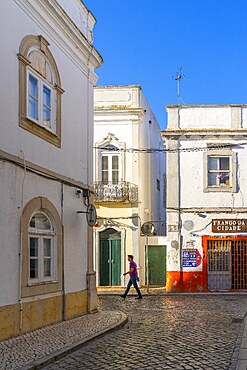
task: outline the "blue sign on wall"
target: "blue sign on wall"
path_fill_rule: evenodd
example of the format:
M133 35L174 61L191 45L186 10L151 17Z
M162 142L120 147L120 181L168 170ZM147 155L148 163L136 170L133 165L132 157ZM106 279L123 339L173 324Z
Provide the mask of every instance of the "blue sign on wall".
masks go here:
M196 267L200 265L202 259L200 254L198 250L196 249L184 249L182 253L183 263L183 267Z

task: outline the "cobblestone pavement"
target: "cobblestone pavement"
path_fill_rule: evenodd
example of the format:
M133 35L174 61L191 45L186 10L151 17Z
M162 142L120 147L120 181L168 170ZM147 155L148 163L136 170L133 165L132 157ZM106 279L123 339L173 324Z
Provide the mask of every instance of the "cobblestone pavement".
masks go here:
M71 350L77 346L79 346L87 340L107 331L126 321L126 315L121 311L101 311L95 314L81 316L77 318L51 325L17 337L0 342L0 370L31 369L38 364L53 358Z
M117 369L125 370L132 369L144 369L157 370L162 369L191 370L195 369L220 370L238 369L236 359L238 354L244 325L242 321L246 314L247 308L247 297L243 295L211 295L169 296L147 296L139 301L135 301L133 296L128 297L124 300L118 296L105 296L99 298L101 310L122 310L128 315L129 321L127 325L118 331L96 339L82 348L52 364L43 368L47 370L68 369L104 370Z

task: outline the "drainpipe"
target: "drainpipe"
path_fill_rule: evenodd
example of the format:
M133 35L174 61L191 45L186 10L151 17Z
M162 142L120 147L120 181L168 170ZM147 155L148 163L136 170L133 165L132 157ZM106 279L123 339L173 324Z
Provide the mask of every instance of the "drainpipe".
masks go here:
M22 218L24 198L24 185L26 174L26 164L24 151L21 149L20 151L22 155L23 159L24 174L23 177L21 191L21 196L20 215L20 239L19 258L19 294L18 301L20 306L19 317L19 329L21 332L23 325L23 313L22 294L22 255L23 245L22 238L23 240L22 225Z
M20 307L20 315L19 326L19 330L22 331L23 321L23 308L21 291L22 289L22 236L23 238L22 229L22 221L21 219L20 222L20 241L19 258L19 297L18 299ZM22 219L22 217L20 218ZM21 213L22 215L22 212Z
M62 242L62 314L64 322L67 318L66 313L66 305L65 286L65 260L64 235L64 185L65 184L61 183L61 214L62 234L62 238L61 236Z

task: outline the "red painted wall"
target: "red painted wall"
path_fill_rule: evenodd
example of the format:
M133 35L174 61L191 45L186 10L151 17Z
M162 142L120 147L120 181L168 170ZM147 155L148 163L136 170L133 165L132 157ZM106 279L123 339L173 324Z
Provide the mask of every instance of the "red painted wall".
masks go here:
M166 277L166 291L169 292L182 292L180 293L191 292L195 293L202 292L208 292L207 281L208 277L207 276L207 240L219 240L219 238L222 240L232 239L236 240L246 240L246 236L238 236L240 235L232 236L225 235L223 236L202 236L203 255L202 258L202 271L192 271L188 272L180 271L168 271Z
M166 290L168 292L195 292L193 293L207 291L207 282L204 271L194 272L183 272L169 271L168 273L167 271Z

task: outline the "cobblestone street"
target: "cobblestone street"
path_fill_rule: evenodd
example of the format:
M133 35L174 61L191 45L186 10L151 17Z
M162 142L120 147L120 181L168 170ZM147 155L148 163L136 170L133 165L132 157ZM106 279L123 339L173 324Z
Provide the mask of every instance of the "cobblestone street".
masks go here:
M47 370L64 369L119 369L123 370L132 369L177 369L205 369L209 370L214 369L223 370L236 369L236 357L239 347L239 341L238 336L243 327L242 322L247 310L247 297L243 295L182 295L178 296L146 296L140 301L135 301L133 295L124 300L117 296L100 296L99 301L100 308L104 310L122 310L129 316L129 323L122 329L95 340L73 353L48 366L42 368Z

